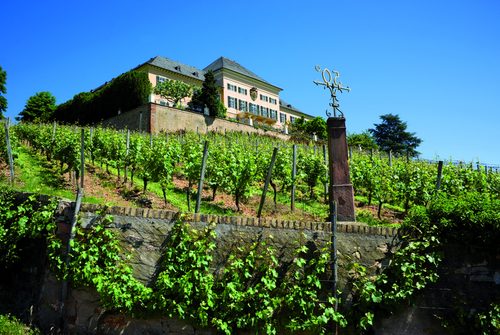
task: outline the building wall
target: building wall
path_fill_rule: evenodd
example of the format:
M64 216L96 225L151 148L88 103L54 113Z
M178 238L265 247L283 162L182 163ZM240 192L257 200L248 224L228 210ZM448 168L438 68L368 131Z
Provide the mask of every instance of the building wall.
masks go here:
M286 125L290 123L292 117L299 118L300 116L291 109L280 106L279 89L274 92L266 88L257 81L251 79L247 80L233 76L224 71L218 71L215 75L218 85L220 85L220 92L222 101L227 110L227 117L230 118L247 120L250 124L249 117L261 123L272 125L279 130L284 130ZM183 81L194 86L201 87L203 83L202 79L198 80L193 78L180 75L176 73L153 66L146 65L139 69L148 72L148 77L154 88L157 83L157 77L159 76L166 79ZM246 117L241 116L240 101L246 102L246 110L250 112L250 103L258 106L257 115L250 115ZM171 102L157 94L151 93L150 102L161 105L173 107ZM258 92L255 100L251 99L250 90L255 86ZM181 100L181 105L186 107L192 98L188 97ZM268 117L263 119L261 107L267 108ZM235 98L234 107L230 107L229 97ZM281 123L280 113L286 114L286 120ZM228 84L232 85L236 87L236 91L230 90ZM271 110L275 110L276 116L271 117ZM242 89L246 91L246 93L242 93Z
M279 95L270 91L266 90L261 87L247 83L237 79L226 76L222 76L222 82L224 105L228 108L228 112L235 116L245 111L240 109L240 102L246 102L246 111L250 113L250 103L258 106L257 114L261 115L260 107L268 108L268 120L271 124L273 119L279 128L280 125L278 116L279 104ZM254 101L251 97L250 92L253 87L257 87L257 97ZM235 99L235 107L230 107L230 97ZM272 108L276 113L276 118L271 118L270 111Z
M165 70L155 67L151 66L147 66L142 69L148 73L148 77L153 87L157 85L158 81L158 77L165 78L165 80L176 80L184 82L197 87L201 87L203 82L201 79L197 80L193 78L187 77ZM151 95L150 102L172 106L172 102L159 95L152 93ZM186 106L191 101L191 97L186 97L180 101L181 105Z

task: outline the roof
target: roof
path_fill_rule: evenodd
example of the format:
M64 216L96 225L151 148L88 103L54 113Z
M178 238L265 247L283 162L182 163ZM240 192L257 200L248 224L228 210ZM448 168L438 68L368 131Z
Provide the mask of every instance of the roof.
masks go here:
M148 64L176 73L199 80L204 80L205 71L196 68L192 66L188 65L160 56L157 56L152 58L144 64Z
M265 83L272 86L278 87L272 84L271 84L260 77L251 71L234 61L224 57L220 57L203 69L206 71L211 70L215 72L221 69L228 69L238 73L257 80Z
M314 117L301 111L287 102L285 101L280 97L280 102L279 100L280 107L284 107L289 109L297 113L306 117L313 118L315 118Z

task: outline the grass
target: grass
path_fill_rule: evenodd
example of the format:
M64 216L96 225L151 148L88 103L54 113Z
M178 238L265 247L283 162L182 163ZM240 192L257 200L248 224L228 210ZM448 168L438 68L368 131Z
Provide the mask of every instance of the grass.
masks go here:
M392 210L398 212L404 212L404 209L400 206L384 203L382 207L386 209ZM355 195L355 200L360 202L361 203L368 204L368 197L362 196L357 195L356 197ZM372 199L372 201L371 205L378 206L378 202L374 199Z
M32 329L18 320L14 317L9 315L0 315L0 334L13 335L36 335L41 333L36 329Z
M30 152L28 148L20 146L17 152L18 154L15 161L15 182L12 189L32 193L38 193L73 200L76 196L75 192L66 188L65 182L57 168L38 155ZM83 201L89 203L104 204L104 200L93 197L84 197ZM8 185L8 182L2 180L1 183Z

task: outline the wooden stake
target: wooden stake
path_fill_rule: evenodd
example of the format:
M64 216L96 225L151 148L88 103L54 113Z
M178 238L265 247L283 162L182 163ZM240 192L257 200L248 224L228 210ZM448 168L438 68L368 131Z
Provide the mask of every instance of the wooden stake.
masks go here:
M260 203L257 216L259 219L261 216L262 210L265 200L268 187L272 174L272 172L276 158L278 150L276 146L273 151L273 152L270 165L268 171L264 186L263 192L262 194Z
M197 199L195 209L195 213L198 213L200 208L201 200L203 185L206 166L206 163L208 155L208 141L206 140L204 144L204 148L202 162L200 178L199 180L198 187Z

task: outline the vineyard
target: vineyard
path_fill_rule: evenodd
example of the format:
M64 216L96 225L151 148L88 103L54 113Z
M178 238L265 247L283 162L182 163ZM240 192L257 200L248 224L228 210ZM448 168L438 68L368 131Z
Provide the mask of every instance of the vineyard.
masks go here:
M23 242L45 240L50 268L61 278L68 278L72 285L93 287L106 308L131 315L166 315L189 321L200 327L212 327L220 333L230 334L239 329L253 329L261 333L275 334L282 328L291 332L330 333L337 327L353 329L356 334L372 334L375 322L409 306L426 288L439 282L441 274L446 284L449 268L440 265L449 254L448 245L455 245L474 254L492 258L499 254L500 224L500 174L493 170L466 164L437 164L373 152L367 154L354 149L350 153L350 174L358 205L357 218L377 224L384 208L392 208L405 218L399 229L401 244L397 251L387 254L388 266L373 276L366 267L351 260L344 264L350 286L346 289L350 299L346 305L325 287L333 278L328 269L332 263L330 243L321 250L304 245L298 247L289 265L282 268L278 250L266 241L259 240L231 251L222 273L213 273L211 268L216 242L215 224L197 231L181 218L176 221L167 239L158 277L149 287L133 277L130 265L120 255L121 251L117 237L104 226L113 219L103 215L94 226L87 229L75 227L75 237L68 250L56 234L53 216L56 202L42 206L33 195L19 207L5 186L0 193L0 265L8 267L20 260ZM327 216L326 189L328 178L324 145L301 145L266 137L238 133L210 134L183 133L154 135L100 128L80 128L72 126L21 124L10 127L0 127L1 137L9 140L0 142L0 182L24 190L30 179L44 178L69 181L73 191L84 183L86 191L99 173L129 193L140 193L142 206L170 206L182 211L216 212L220 214L248 214L248 206L256 206L270 175L270 189L263 216L284 215L283 208L306 219L323 219ZM497 334L500 329L500 309L497 290L491 289L494 279L489 279L487 300L480 301L473 295L453 294L448 303L454 307L435 311L442 324L454 334ZM38 171L34 160L49 169ZM14 166L14 179L9 180L12 162ZM156 196L162 204L148 202ZM64 260L65 250L72 255ZM376 209L369 213L361 207ZM202 184L203 193L196 194ZM488 263L481 258L481 267Z
M203 171L203 193L201 211L214 211L219 214L241 213L256 216L258 201L251 199L260 197L270 165L273 148L278 149L270 180L270 191L263 215L275 215L277 210L302 212L305 219L323 220L327 215L326 199L328 178L325 145L299 145L269 137L238 133L211 133L207 134L185 133L155 135L101 128L81 128L51 124L42 125L20 124L10 128L10 141L15 156L21 147L28 147L31 154L37 153L54 166L60 175L68 175L75 187L82 170L80 159L83 139L86 170L93 171L99 169L109 175L115 176L118 184L124 189L122 196L132 193L140 194L138 206L152 206L147 194L155 194L167 206L185 211L194 211L197 191ZM438 165L423 161L409 160L405 157L391 157L377 152L365 153L352 149L350 156L350 167L351 179L358 204L373 208L373 214L364 210L357 211L361 220L370 219L371 215L381 218L382 208L387 207L398 210L403 217L413 205L427 205L436 192L438 181ZM458 164L447 163L442 168L442 174L439 178L439 192L448 196L456 196L471 191L497 194L500 187L500 175L490 169L476 168L471 164ZM4 167L8 165L6 142L1 141L0 152ZM207 148L205 167L203 161L205 143ZM5 127L2 127L1 138L5 138Z

